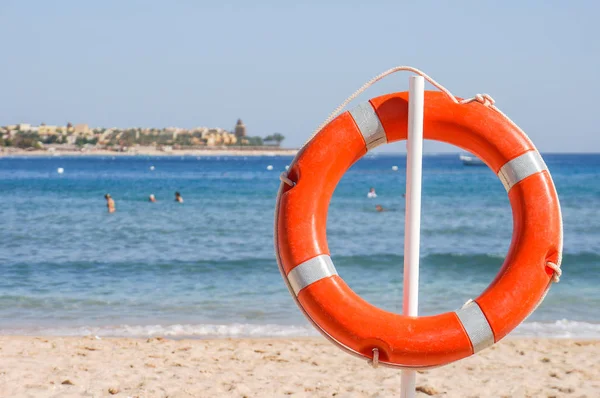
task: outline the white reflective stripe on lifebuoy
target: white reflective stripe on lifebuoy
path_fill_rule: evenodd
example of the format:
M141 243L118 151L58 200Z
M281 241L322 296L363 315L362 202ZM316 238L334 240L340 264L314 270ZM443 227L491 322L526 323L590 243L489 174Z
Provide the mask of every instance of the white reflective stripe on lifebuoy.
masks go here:
M515 185L522 180L532 175L543 171L548 170L546 165L541 156L537 150L533 150L525 153L513 159L505 164L498 173L498 176L503 184L507 192Z
M490 324L479 306L475 301L471 301L460 309L455 311L467 334L471 342L474 352L475 353L494 344L494 336Z
M296 295L297 296L302 289L317 281L338 274L329 255L320 255L310 259L298 265L287 274L287 278L291 287Z
M357 107L349 111L360 131L366 143L367 150L370 150L380 145L387 143L387 138L383 127L379 118L370 102L360 103Z

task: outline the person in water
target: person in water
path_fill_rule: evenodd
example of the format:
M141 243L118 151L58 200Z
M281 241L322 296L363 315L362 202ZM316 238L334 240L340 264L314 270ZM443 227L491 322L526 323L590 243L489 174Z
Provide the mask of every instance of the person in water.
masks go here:
M387 210L385 209L380 205L376 205L376 207L375 208L377 212L382 212Z
M107 206L108 210L109 213L113 213L116 211L115 204L115 203L110 194L106 193L108 194L105 194L105 198L107 202Z
M376 198L377 196L377 195L374 188L372 187L371 187L367 195L368 198Z
M149 197L149 202L156 202L156 198L155 198L154 194L150 194Z
M175 201L179 203L183 203L184 201L180 193L178 192L176 192L175 195Z

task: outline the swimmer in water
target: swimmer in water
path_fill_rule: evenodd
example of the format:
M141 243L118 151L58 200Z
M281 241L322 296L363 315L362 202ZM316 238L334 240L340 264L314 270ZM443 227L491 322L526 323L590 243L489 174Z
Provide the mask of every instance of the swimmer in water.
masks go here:
M154 194L150 194L149 197L149 202L156 202L156 198L155 198Z
M376 207L375 208L377 212L382 212L387 210L385 209L380 205L376 205Z
M377 196L377 195L374 188L372 187L371 187L367 195L368 198L376 198Z
M106 193L108 194L105 194L105 198L107 202L107 206L108 210L109 213L113 213L116 211L115 204L115 203L110 194Z
M175 201L179 203L183 203L184 201L180 193L178 192L176 192L175 195Z

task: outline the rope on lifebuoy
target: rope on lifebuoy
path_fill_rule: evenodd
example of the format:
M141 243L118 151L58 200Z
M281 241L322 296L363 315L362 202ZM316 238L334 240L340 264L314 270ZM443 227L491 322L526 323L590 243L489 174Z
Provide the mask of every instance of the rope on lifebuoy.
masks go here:
M422 77L435 87L447 95L455 104L468 104L472 102L477 102L497 112L503 117L515 128L521 133L527 137L526 133L514 122L495 105L495 101L489 94L477 94L471 98L459 100L447 89L424 72L416 68L408 66L398 66L387 70L368 81L362 86L342 102L312 134L310 138L305 143L303 147L307 145L318 132L320 131L332 120L353 100L375 83L392 74L401 71L405 71L412 72ZM554 271L553 282L558 283L562 274L560 266L561 261L560 257L557 263L547 261L546 265ZM290 179L285 172L280 175L280 180L293 188L296 183ZM561 220L561 231L562 229L562 218Z
M373 351L373 357L370 361L369 359L368 362L373 368L378 368L379 362L379 353L378 348L373 348L372 353Z
M295 186L296 183L290 179L289 178L286 172L282 172L279 177L281 181L292 187Z
M554 283L558 283L560 280L560 276L562 275L562 271L559 264L551 262L547 262L546 265L554 271L553 280Z

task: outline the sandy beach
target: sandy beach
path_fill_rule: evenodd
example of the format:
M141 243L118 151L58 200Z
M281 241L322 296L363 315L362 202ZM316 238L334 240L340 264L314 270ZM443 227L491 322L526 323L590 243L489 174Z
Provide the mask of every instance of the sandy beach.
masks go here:
M100 397L107 396L130 397L239 397L291 396L306 397L380 397L399 396L400 374L397 370L384 368L373 369L363 361L347 355L321 338L266 339L171 340L159 338L142 339L79 337L13 337L1 336L0 341L0 397ZM417 376L417 397L600 397L600 341L582 341L558 339L508 339L476 356L442 368L420 371Z

